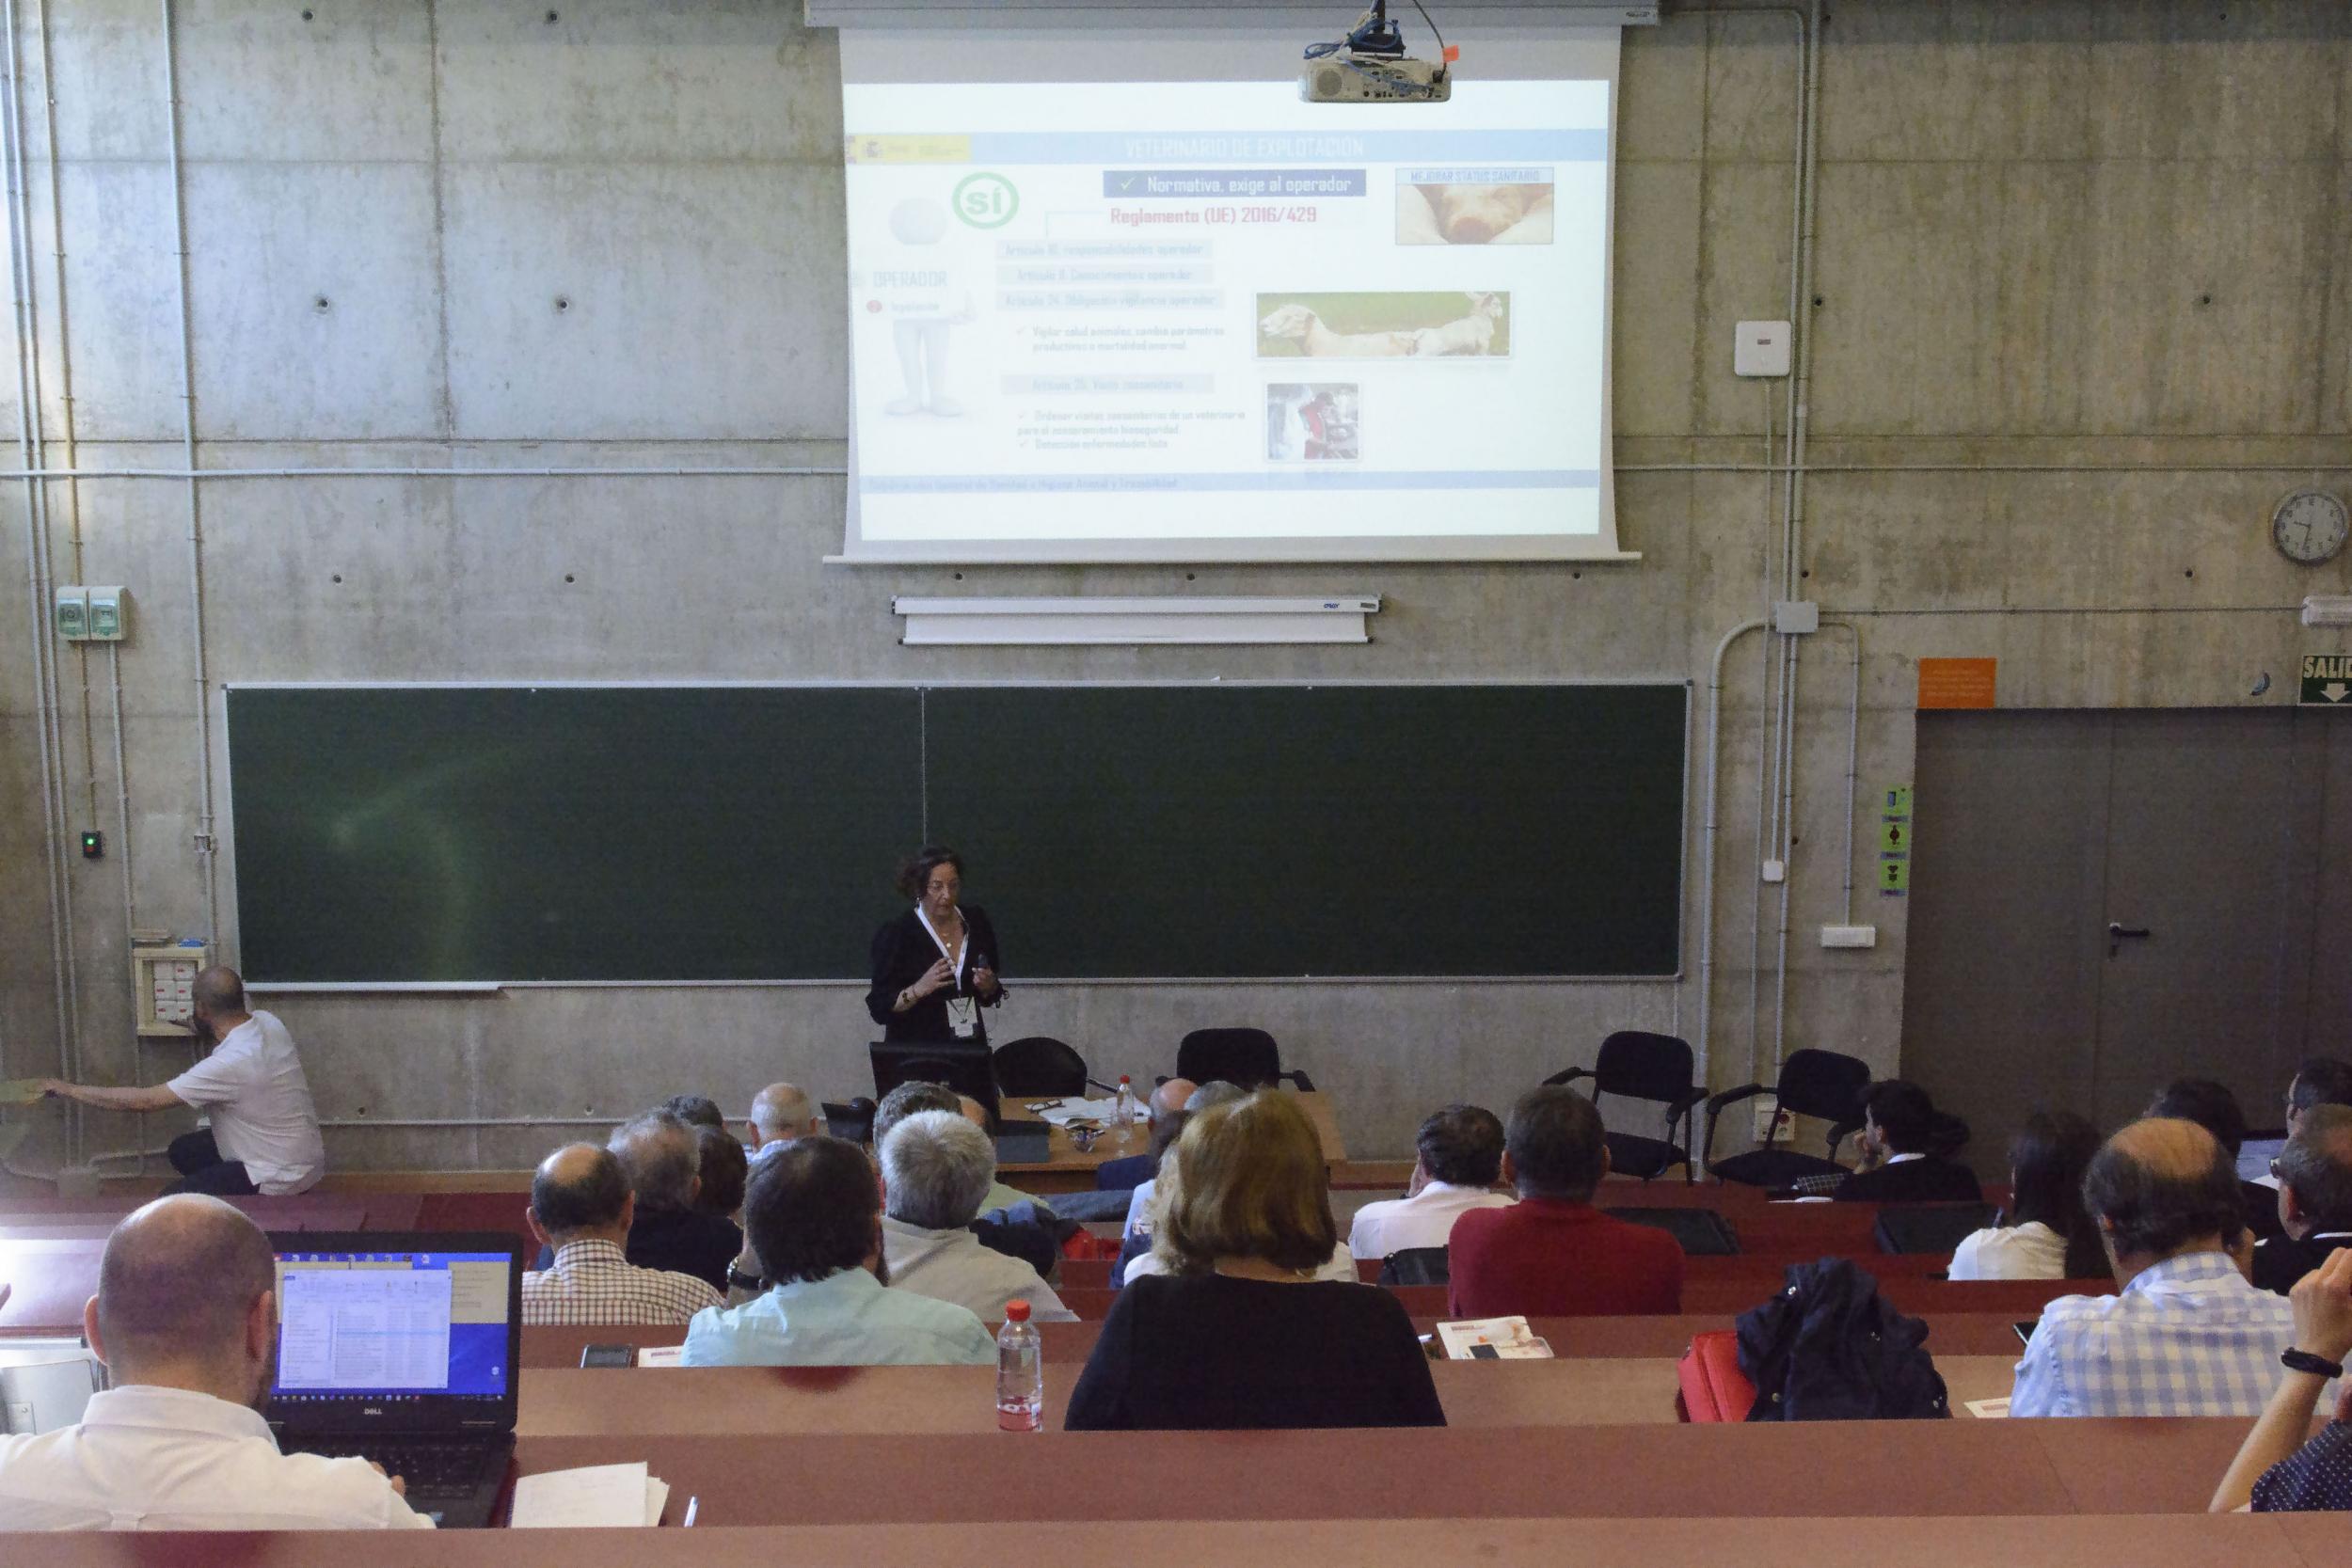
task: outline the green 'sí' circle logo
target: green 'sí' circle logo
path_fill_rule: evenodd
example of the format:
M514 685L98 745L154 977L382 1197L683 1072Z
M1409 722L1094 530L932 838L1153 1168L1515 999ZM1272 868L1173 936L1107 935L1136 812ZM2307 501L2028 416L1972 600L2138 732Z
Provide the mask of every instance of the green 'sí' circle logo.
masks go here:
M1019 208L1018 191L1009 181L1001 175L984 172L968 176L956 185L950 201L957 216L968 226L984 230L1000 228L1010 221Z

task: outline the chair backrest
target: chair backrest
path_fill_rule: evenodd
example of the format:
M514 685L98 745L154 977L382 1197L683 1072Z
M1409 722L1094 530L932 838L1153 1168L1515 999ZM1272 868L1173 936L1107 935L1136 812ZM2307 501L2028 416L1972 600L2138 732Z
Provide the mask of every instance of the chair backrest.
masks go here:
M1935 1112L1929 1137L1927 1152L1938 1158L1951 1159L1968 1145L1971 1134L1969 1124L1963 1118L1949 1112Z
M1001 1093L1011 1096L1073 1096L1085 1094L1088 1074L1085 1060L1069 1044L1052 1037L1034 1036L1015 1039L993 1051L992 1065Z
M1375 1283L1384 1286L1444 1286L1450 1281L1450 1255L1447 1246L1402 1248L1384 1259Z
M1246 1089L1255 1089L1274 1084L1281 1072L1279 1048L1273 1037L1260 1028L1201 1028L1186 1034L1179 1044L1177 1075L1200 1085L1221 1079Z
M1776 1086L1780 1107L1794 1114L1817 1117L1836 1125L1861 1124L1861 1101L1872 1079L1869 1067L1856 1058L1808 1047L1793 1053L1784 1060Z
M873 1120L878 1107L876 1101L866 1097L857 1097L847 1102L819 1102L829 1135L858 1143L869 1142Z
M1693 1053L1688 1042L1672 1036L1638 1031L1621 1031L1611 1034L1601 1044L1595 1069L1595 1092L1661 1102L1672 1102L1692 1089Z

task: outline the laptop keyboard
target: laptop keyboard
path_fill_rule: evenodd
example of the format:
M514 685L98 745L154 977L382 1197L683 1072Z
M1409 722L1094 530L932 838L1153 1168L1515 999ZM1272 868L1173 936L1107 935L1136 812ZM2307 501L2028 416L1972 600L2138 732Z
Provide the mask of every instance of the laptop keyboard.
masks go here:
M410 1498L469 1497L486 1481L491 1444L485 1442L388 1441L380 1438L371 1442L329 1439L308 1440L300 1444L300 1450L332 1458L358 1457L381 1465L389 1474L403 1478Z

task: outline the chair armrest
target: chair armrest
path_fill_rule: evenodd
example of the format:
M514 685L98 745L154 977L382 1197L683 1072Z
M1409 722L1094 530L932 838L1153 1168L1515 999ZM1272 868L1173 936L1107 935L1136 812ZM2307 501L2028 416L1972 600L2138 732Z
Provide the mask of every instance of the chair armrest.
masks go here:
M1674 1116L1678 1117L1709 1098L1704 1089L1692 1088L1677 1097L1671 1101Z
M1712 1096L1704 1101L1708 1114L1705 1134L1699 1152L1702 1162L1712 1167L1712 1146L1720 1116L1724 1109L1740 1101L1771 1092L1763 1085L1753 1084Z
M1862 1130L1864 1123L1858 1120L1835 1124L1827 1133L1827 1155L1834 1160L1837 1148L1846 1137Z
M1286 1079L1293 1083L1299 1092L1306 1093L1317 1092L1312 1081L1305 1071L1300 1069L1294 1069L1278 1074L1278 1080Z
M1596 1076L1592 1070L1579 1068L1565 1070L1549 1077L1542 1081L1542 1086L1560 1086L1572 1084L1579 1080L1592 1078Z

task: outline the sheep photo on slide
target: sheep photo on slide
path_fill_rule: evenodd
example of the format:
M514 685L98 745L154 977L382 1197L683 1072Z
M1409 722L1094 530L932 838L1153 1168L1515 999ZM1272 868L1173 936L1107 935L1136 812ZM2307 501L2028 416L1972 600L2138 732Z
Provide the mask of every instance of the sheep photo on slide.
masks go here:
M1510 354L1510 294L1506 292L1415 291L1259 294L1257 300L1259 358L1327 357L1337 358L1506 356Z

